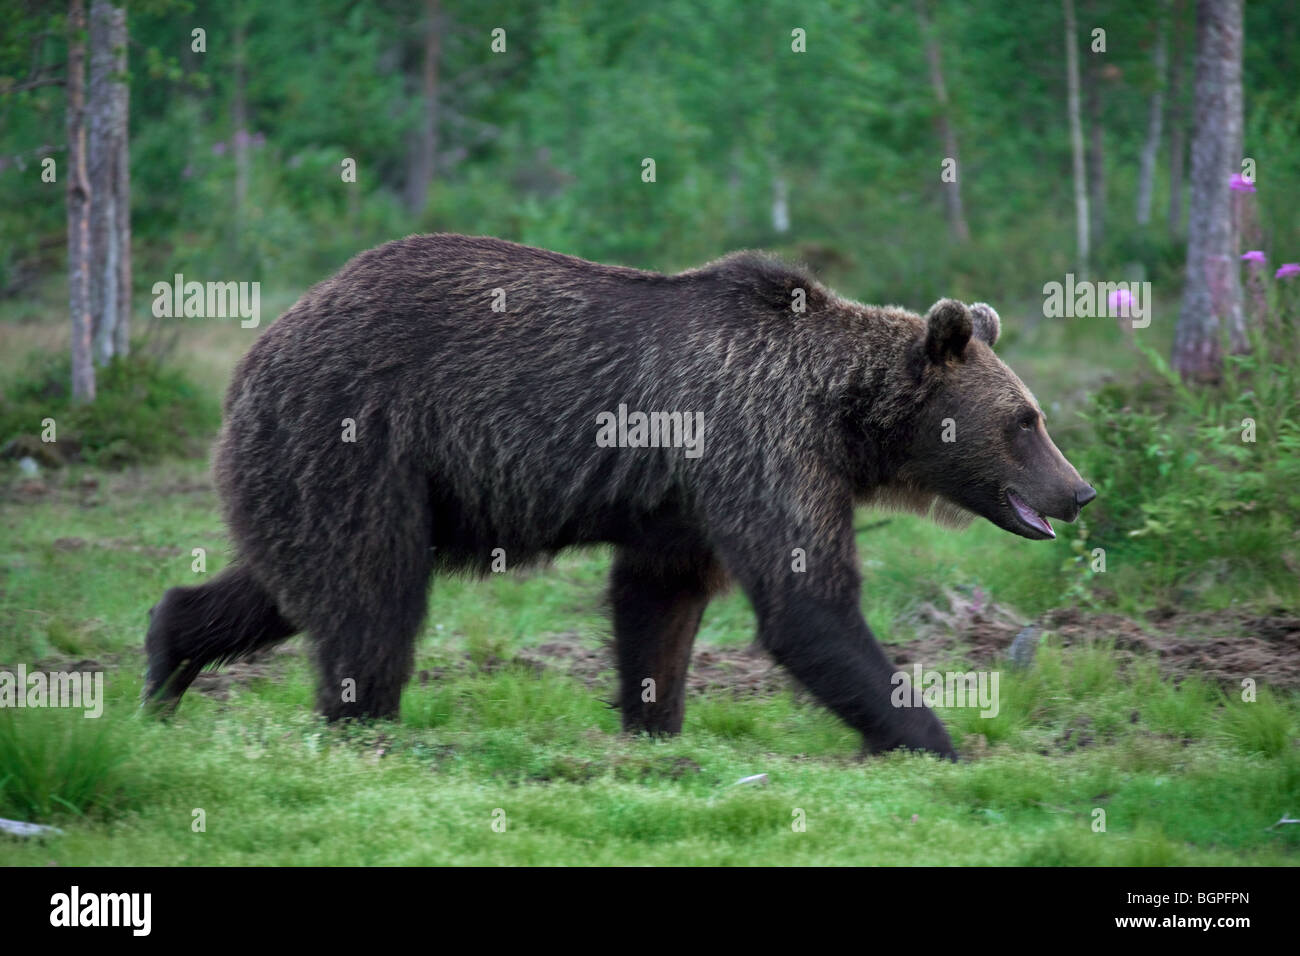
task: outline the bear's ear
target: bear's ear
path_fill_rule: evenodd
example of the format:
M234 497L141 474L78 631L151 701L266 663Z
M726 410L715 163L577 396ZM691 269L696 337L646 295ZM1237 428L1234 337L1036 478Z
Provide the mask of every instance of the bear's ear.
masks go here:
M983 302L970 305L969 310L973 325L973 334L991 347L995 345L1000 333L1000 319L996 311L989 305Z
M926 351L932 361L940 363L954 357L960 357L969 341L973 331L972 319L965 305L954 299L942 299L935 303L928 312L926 319L927 328Z

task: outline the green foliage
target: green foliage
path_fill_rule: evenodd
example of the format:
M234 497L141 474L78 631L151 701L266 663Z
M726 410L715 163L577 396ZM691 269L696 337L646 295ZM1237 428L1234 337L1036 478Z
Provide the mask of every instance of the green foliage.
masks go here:
M86 718L81 710L41 709L38 719L26 719L28 712L10 708L0 709L0 816L29 821L45 821L77 816L109 817L129 810L130 796L137 787L128 763L131 749L126 727L118 722Z
M1088 513L1093 543L1105 548L1109 568L1140 565L1148 586L1169 591L1185 586L1250 588L1252 593L1264 593L1270 585L1294 577L1297 558L1296 526L1300 521L1300 370L1288 361L1275 361L1273 353L1291 354L1300 340L1296 324L1270 320L1270 336L1257 335L1252 353L1229 357L1223 385L1197 391L1184 386L1159 353L1143 348L1149 368L1136 382L1106 384L1096 392L1085 415L1092 429L1076 463L1100 491Z
M1071 554L1062 563L1061 570L1068 582L1061 596L1068 602L1077 605L1092 605L1096 603L1096 593L1092 586L1099 571L1095 569L1097 560L1088 546L1088 540L1090 533L1087 521L1081 516L1078 520L1071 536L1070 545Z
M1267 688L1259 690L1257 700L1249 702L1238 701L1228 704L1225 711L1222 729L1224 734L1243 753L1279 757L1292 747L1295 730L1295 715L1280 698Z
M959 179L974 241L962 246L949 240L939 176L942 150L921 31L913 8L884 0L752 3L667 0L652 5L564 0L497 0L443 5L438 66L437 168L423 209L405 207L413 140L420 124L424 31L421 5L324 0L305 6L285 3L151 0L130 7L131 151L137 276L141 286L172 272L307 285L369 245L417 231L444 230L496 235L598 259L668 270L693 265L735 248L819 244L834 250L841 263L826 276L859 297L924 305L941 295L1004 300L1027 297L1074 265L1068 127L1063 103L1060 11L1033 0L932 6L960 157ZM0 205L0 291L19 293L63 263L64 91L56 84L4 94L34 69L56 74L67 57L62 14L30 5L0 23L0 159L0 186L13 201ZM1162 8L1133 0L1093 3L1088 20L1108 30L1111 75L1102 88L1108 179L1107 237L1094 252L1094 268L1112 270L1141 262L1151 278L1175 278L1182 255L1158 214L1147 229L1129 226L1149 94L1155 86L1150 54ZM1245 150L1258 161L1262 226L1282 250L1300 243L1285 197L1300 180L1293 140L1298 108L1289 86L1295 25L1279 0L1262 0L1247 9ZM236 97L241 76L247 136L247 198L234 203ZM770 214L778 180L789 188L790 230L777 233ZM60 164L58 182L40 181L41 144ZM190 49L192 25L206 29L206 52ZM495 26L508 32L505 53L490 50ZM357 182L342 182L340 163L356 160ZM656 160L656 182L641 181L641 162ZM791 50L794 28L805 30L807 53ZM1163 149L1158 187L1166 189Z
M77 459L105 467L120 467L172 455L200 454L219 424L219 408L211 395L194 385L183 373L139 351L126 358L115 357L108 365L97 370L97 398L92 404L73 404L70 394L70 358L66 355L33 354L26 371L0 389L0 444L15 438L44 455L55 456L51 464ZM45 419L54 419L56 441L50 445L39 441Z

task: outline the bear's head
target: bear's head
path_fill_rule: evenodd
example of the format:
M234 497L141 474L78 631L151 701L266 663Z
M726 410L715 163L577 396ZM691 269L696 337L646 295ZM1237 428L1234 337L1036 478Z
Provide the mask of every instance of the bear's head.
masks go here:
M983 517L1006 530L1031 539L1055 538L1049 516L1072 522L1096 493L1055 446L1046 429L1042 410L1020 379L992 351L1001 329L998 314L983 302L968 307L953 299L937 301L925 318L923 333L914 345L913 367L923 402L915 417L911 448L900 471L898 489L918 500L931 499L935 516L959 523L971 514Z

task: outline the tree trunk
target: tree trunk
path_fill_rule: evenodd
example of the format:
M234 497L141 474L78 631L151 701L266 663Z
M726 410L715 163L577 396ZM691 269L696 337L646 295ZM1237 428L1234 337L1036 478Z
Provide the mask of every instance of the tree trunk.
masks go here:
M1073 166L1073 180L1076 212L1077 270L1083 276L1087 276L1090 253L1089 210L1084 161L1084 149L1080 107L1077 32L1073 0L1063 0L1065 27L1068 114L1071 135Z
M407 208L412 216L418 216L423 210L427 199L429 185L433 178L437 141L437 92L440 49L439 0L426 0L424 23L424 49L422 74L420 124L413 144L407 182Z
M92 320L90 302L90 188L86 172L84 83L86 18L83 0L70 0L68 20L69 42L67 79L67 137L68 141L67 196L69 297L71 320L72 397L75 402L92 402L95 397L95 374L92 357Z
M125 357L129 353L130 341L133 283L130 173L129 166L129 108L130 88L127 80L128 34L125 5L120 11L116 46L116 70L119 80L113 86L116 95L115 116L119 132L116 138L117 158L115 165L117 177L114 189L117 200L115 206L119 274L117 282L118 297L117 318L114 334L114 354Z
M1155 87L1152 93L1149 109L1146 139L1141 153L1137 202L1137 223L1144 226L1150 223L1156 159L1162 132L1167 60L1167 44L1168 22L1163 16L1158 23L1153 59L1155 78ZM1169 0L1165 0L1166 14Z
M125 320L123 302L129 307L129 291L120 287L124 277L122 221L128 218L123 207L128 198L119 192L124 180L120 166L125 160L125 125L126 91L124 80L126 44L125 11L106 0L93 0L90 19L89 131L87 161L92 201L90 212L91 264L89 272L94 362L105 365L126 341L120 325ZM129 252L124 275L129 282Z
M1103 64L1099 54L1091 54L1087 71L1087 82L1085 100L1089 131L1089 141L1086 149L1087 181L1089 197L1088 206L1090 217L1090 248L1096 248L1104 242L1106 197L1105 157L1104 147Z
M1253 209L1254 194L1233 192L1229 190L1226 194L1228 200L1231 234L1228 256L1232 282L1224 290L1230 296L1223 313L1228 326L1230 352L1235 355L1247 354L1251 349L1247 331L1240 268L1241 243L1248 208ZM1228 22L1235 30L1235 52L1227 66L1225 97L1225 109L1229 127L1227 131L1229 153L1227 164L1231 174L1241 174L1244 147L1243 68L1244 42L1244 0L1235 0L1236 15ZM1233 195L1242 197L1234 210Z
M1172 13L1173 49L1169 87L1170 105L1169 116L1170 138L1170 190L1168 220L1168 230L1171 237L1177 237L1181 232L1184 201L1184 190L1183 185L1186 154L1186 119L1183 94L1186 33L1183 22L1184 0L1174 0Z
M1219 380L1222 370L1221 323L1233 332L1234 350L1245 347L1239 269L1232 225L1229 181L1241 158L1236 155L1241 133L1242 0L1198 0L1195 99L1195 130L1192 143L1191 196L1188 224L1188 250L1185 285L1173 351L1173 366L1187 381L1212 382Z
M232 146L235 168L235 180L234 201L237 236L242 234L242 218L246 206L249 177L249 153L250 139L247 127L245 41L246 23L242 8L236 4L235 22L232 46L234 59L234 88L232 108L233 133Z
M965 219L961 191L961 166L959 161L957 140L942 68L941 51L937 35L927 8L927 0L916 0L916 9L924 40L932 89L938 106L936 120L946 159L952 159L956 172L954 180L943 185L948 224L952 238L959 242L967 242L970 237L968 225Z

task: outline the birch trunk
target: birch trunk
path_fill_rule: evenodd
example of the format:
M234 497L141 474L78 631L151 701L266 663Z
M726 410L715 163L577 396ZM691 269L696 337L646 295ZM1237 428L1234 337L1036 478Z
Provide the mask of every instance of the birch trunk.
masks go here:
M932 89L938 106L936 120L946 159L952 159L956 172L954 181L942 184L950 233L957 242L967 242L970 237L968 225L965 219L961 190L961 166L958 154L958 145L942 68L941 48L925 0L916 0L916 9L924 40Z
M1067 79L1067 103L1072 146L1073 176L1076 215L1077 269L1081 277L1087 275L1090 255L1089 210L1084 158L1084 145L1080 109L1079 75L1076 20L1073 0L1063 0Z
M129 246L129 196L122 190L128 181L122 166L126 163L126 94L125 77L126 33L124 9L112 5L108 0L94 0L91 8L87 164L91 195L89 280L94 362L102 367L125 348L127 332L121 326L128 321L130 273Z
M92 356L92 321L90 301L90 189L86 171L84 82L86 17L83 0L70 0L68 17L69 45L67 81L67 125L68 155L66 175L67 193L69 300L71 320L72 397L75 402L93 402L95 397L95 374Z
M1229 180L1240 169L1241 101L1242 0L1198 0L1195 96L1195 130L1192 143L1191 194L1188 223L1188 248L1185 285L1173 350L1173 366L1187 381L1212 382L1219 380L1222 370L1221 327L1226 325L1233 337L1233 350L1245 348L1240 279L1232 222Z

